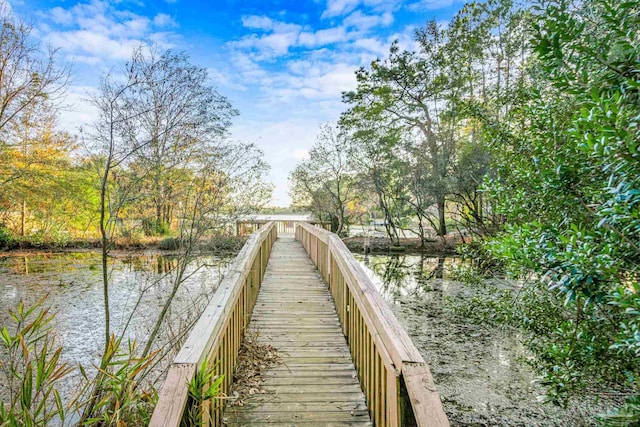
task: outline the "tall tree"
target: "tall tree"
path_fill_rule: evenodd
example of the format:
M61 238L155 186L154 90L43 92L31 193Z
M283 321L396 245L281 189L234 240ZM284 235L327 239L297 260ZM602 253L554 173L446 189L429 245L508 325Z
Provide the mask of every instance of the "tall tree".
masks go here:
M442 54L441 49L445 42L444 34L433 21L421 35L425 41L420 44L421 52L401 51L397 44L393 44L388 59L373 61L369 70L362 68L356 74L358 85L356 90L343 94L343 101L353 106L342 115L341 124L348 128L356 128L359 122L379 122L389 129L393 129L397 132L411 134L417 147L426 153L432 169L433 188L438 215L436 232L443 237L447 232L445 218L446 196L448 192L447 176L455 147L452 130L455 123L450 106L451 93L457 88L444 78L445 72L441 63Z
M637 59L640 55L640 7L638 3L609 0L555 0L536 4L538 19L534 24L533 47L536 60L531 63L531 82L528 101L511 112L524 125L512 126L496 123L493 127L494 164L498 175L490 187L508 223L507 231L493 242L492 249L507 265L520 272L534 271L551 294L565 302L562 321L543 336L535 337L537 362L552 399L560 402L589 388L594 394L610 392L612 383L634 396L627 407L611 417L611 425L633 425L640 422L638 382L640 346L640 324L638 320L640 260L640 161L638 120L640 109Z
M226 133L232 119L237 113L226 98L219 94L209 83L206 69L191 64L186 53L160 52L152 46L142 46L135 52L130 65L130 72L137 76L139 82L132 94L136 100L131 104L138 115L135 122L139 125L136 138L148 141L135 153L135 163L149 175L144 184L149 190L148 197L154 211L153 226L156 232L168 231L171 221L175 188L172 183L176 171L186 166L195 158L209 155L208 151L213 149L212 144Z
M309 151L309 158L300 163L290 175L294 204L301 205L312 210L323 220L325 213L334 225L331 230L340 235L347 225L347 205L356 199L355 175L348 161L348 144L344 134L340 134L337 128L329 124L324 124L321 128L317 141Z

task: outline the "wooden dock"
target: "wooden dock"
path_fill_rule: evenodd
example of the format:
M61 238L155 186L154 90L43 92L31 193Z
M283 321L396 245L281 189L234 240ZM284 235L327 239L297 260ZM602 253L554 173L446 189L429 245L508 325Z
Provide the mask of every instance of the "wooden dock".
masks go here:
M177 427L196 424L206 426L300 426L450 427L427 364L378 292L374 284L339 237L318 225L302 222L292 224L269 221L250 236L169 368L150 422L152 427ZM265 373L264 392L249 398L245 406L224 408L234 375L240 347L246 331L258 333L258 342L272 344L283 362ZM219 379L219 397L198 401L188 387L198 371L206 370ZM295 239L285 234L291 232L295 231Z
M255 395L250 398L247 405L227 409L223 418L229 426L267 425L272 426L291 426L293 422L306 426L316 425L349 426L372 426L367 408L365 396L361 388L345 337L342 332L334 303L328 289L301 244L292 237L283 237L275 241L249 327L249 332L258 334L258 343L272 344L281 358L282 364L267 371L263 387L266 393Z

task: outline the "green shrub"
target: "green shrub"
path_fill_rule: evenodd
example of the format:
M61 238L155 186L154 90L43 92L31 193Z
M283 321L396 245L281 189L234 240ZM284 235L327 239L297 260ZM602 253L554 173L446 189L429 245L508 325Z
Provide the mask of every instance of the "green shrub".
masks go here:
M9 427L28 426L45 426L57 422L63 423L73 401L64 406L57 387L73 369L60 362L62 348L56 345L51 325L54 316L43 305L45 297L32 306L27 308L21 301L15 310L9 310L11 324L0 328L0 365L5 376L0 383L6 400L0 403L0 425Z
M4 224L0 222L0 249L7 249L12 247L15 241L12 235L5 225Z
M169 237L167 237L160 241L158 245L158 249L163 250L175 250L180 249L181 245L181 242L179 238Z

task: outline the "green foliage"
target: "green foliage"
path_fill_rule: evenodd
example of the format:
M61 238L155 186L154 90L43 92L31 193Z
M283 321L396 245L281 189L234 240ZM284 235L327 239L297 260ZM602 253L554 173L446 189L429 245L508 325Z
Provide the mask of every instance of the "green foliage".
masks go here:
M169 234L170 230L169 224L161 219L151 218L144 218L142 221L142 226L145 236L161 236Z
M60 361L62 349L56 345L52 329L50 325L53 317L43 305L45 297L30 307L25 307L21 301L15 310L8 310L13 325L0 328L0 365L3 377L2 391L7 400L0 402L0 425L13 427L24 426L47 426L55 421L64 422L69 407L63 404L57 387L71 371L70 367Z
M209 407L208 402L221 396L221 387L224 377L216 375L216 366L209 366L209 362L206 358L197 369L191 381L187 383L188 389L188 397L187 408L181 424L182 427L194 427L203 425L203 417L204 413Z
M171 237L167 237L160 241L158 245L158 249L163 250L176 250L180 248L181 247L181 243L179 238Z
M587 390L595 395L615 388L638 394L640 331L639 313L640 239L640 89L637 60L640 55L640 5L636 2L609 0L551 0L534 5L536 17L533 27L532 47L536 55L530 62L528 98L513 113L509 125L485 122L497 175L487 181L487 189L497 203L496 209L508 222L505 232L488 245L493 256L502 261L512 274L521 276L534 272L539 278L535 297L541 306L562 302L552 324L531 332L529 344L536 356L536 365L549 389L549 399L560 403ZM632 398L605 422L638 418L637 399ZM523 314L537 313L537 305L519 306ZM525 323L517 321L517 326L527 328Z
M473 278L478 276L473 271L457 277L471 281L473 288L473 297L458 299L448 299L447 303L453 312L480 325L506 325L522 330L525 343L534 357L529 362L534 370L540 374L541 382L546 388L548 401L561 405L565 405L570 397L582 394L587 390L594 392L601 390L627 392L634 386L638 373L636 358L626 353L612 351L611 347L616 329L615 325L606 320L610 313L595 305L567 305L562 293L550 292L545 284L537 282L514 288L503 284L487 285L487 280L482 286Z
M157 400L157 392L151 387L144 388L140 381L143 373L155 362L156 352L144 357L137 357L137 346L135 341L128 341L124 347L122 339L112 335L103 355L102 368L98 368L98 375L94 378L89 378L85 370L81 368L81 372L87 383L94 385L93 390L97 398L83 424L89 426L93 425L110 426L133 425L145 425L149 422L152 410Z
M9 248L11 247L14 241L14 239L12 235L5 225L1 222L0 223L0 249L4 249Z
M640 396L634 396L627 399L623 407L615 409L609 413L599 417L598 420L601 425L609 427L631 427L640 425Z

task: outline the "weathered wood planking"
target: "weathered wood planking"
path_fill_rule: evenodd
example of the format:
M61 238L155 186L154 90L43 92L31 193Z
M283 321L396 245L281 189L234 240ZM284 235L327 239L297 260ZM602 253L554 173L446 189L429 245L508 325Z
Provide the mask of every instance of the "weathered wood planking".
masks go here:
M296 229L296 238L301 241L305 249L327 283L334 301L344 334L347 339L360 382L367 397L368 407L376 425L387 426L402 425L406 419L413 418L419 427L448 427L449 423L434 385L429 368L411 340L377 291L374 284L337 235L300 222ZM401 402L401 382L408 393L408 402ZM402 414L403 406L409 413Z
M341 426L372 426L365 398L363 393L328 289L299 242L281 238L275 243L249 327L250 331L258 333L258 342L272 344L282 357L282 364L266 372L263 386L266 393L253 396L246 406L227 408L224 417L228 426L262 425Z
M154 411L149 425L156 427L180 427L186 405L189 404L187 384L204 361L208 362L208 367L215 367L217 375L223 376L222 392L226 393L231 383L233 371L238 351L256 299L273 243L278 235L276 225L272 222L267 224L260 230L252 234L234 261L229 267L227 273L210 302L194 327L170 368L164 383L159 393L159 400ZM217 399L201 408L205 425L220 425L222 412L223 400Z

